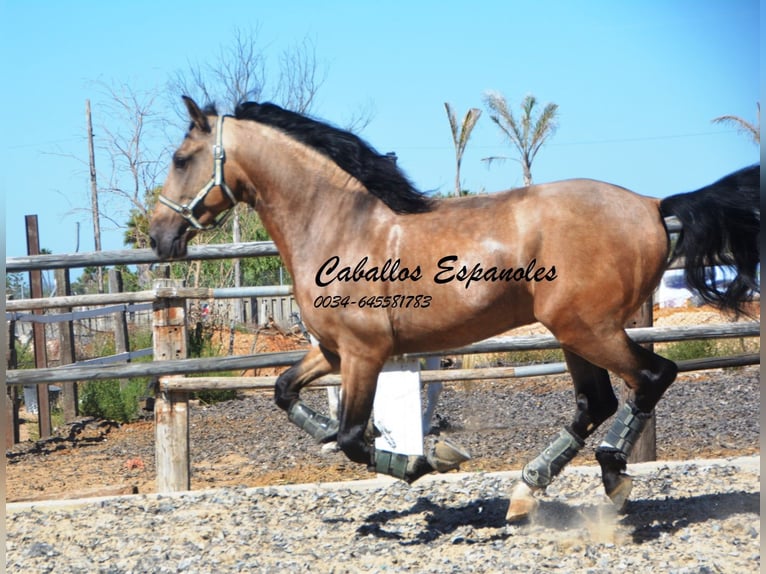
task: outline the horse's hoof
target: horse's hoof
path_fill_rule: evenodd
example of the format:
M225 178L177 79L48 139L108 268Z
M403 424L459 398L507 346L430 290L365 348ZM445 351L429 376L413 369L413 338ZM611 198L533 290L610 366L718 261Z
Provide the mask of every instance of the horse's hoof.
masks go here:
M429 441L430 443L426 449L426 458L431 467L438 472L442 473L459 468L461 463L470 460L471 456L465 449L446 439L436 439Z
M532 515L538 507L539 503L533 494L534 490L521 480L515 483L511 493L511 499L508 511L506 515L506 521L510 523L517 522L525 519Z
M607 493L608 496L619 512L623 509L628 499L633 487L633 481L631 477L625 474L620 474L618 483L612 491Z
M320 449L322 453L336 453L340 451L340 448L336 441L331 441L323 444Z

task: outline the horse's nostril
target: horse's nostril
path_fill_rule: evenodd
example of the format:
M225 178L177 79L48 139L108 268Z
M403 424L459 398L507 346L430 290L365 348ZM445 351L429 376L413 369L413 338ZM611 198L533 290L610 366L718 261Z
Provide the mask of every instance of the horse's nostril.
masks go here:
M155 241L154 237L150 237L150 246L152 249L156 249L157 245L156 240Z

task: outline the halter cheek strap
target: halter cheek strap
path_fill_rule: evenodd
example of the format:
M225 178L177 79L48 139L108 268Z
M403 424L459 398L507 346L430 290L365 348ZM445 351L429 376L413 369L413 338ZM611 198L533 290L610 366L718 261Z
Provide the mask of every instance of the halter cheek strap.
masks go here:
M206 185L202 188L191 202L182 205L160 194L158 200L163 204L176 212L189 222L195 228L199 230L208 230L222 225L231 213L237 201L231 189L225 182L223 172L223 166L225 159L225 154L222 141L223 125L225 116L220 116L216 123L216 139L213 148L213 175ZM210 224L204 225L194 216L194 210L199 203L203 201L207 194L216 186L220 188L231 201L232 205Z

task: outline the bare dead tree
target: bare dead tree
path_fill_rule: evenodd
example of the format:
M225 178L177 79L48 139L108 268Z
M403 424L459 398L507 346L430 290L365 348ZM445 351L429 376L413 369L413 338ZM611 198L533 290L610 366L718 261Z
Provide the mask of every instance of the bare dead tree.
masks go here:
M176 72L171 82L169 91L175 99L173 104L185 120L186 115L180 108L178 95L185 94L204 102L217 104L219 113L231 113L239 103L250 100L270 99L293 111L305 113L310 110L317 93L326 79L326 70L318 63L314 42L307 38L296 44L287 48L277 56L275 77L269 76L269 50L262 42L260 26L246 30L238 28L232 32L230 42L222 46L215 58L211 62L190 64L188 70ZM251 214L235 208L231 223L232 242L241 241L241 217L255 217ZM242 274L239 260L234 260L234 286L240 286ZM238 317L242 316L241 309L236 311ZM273 78L273 84L268 83Z
M289 109L304 113L309 111L319 90L326 79L326 71L317 59L315 45L308 37L284 50L276 56L276 63L271 60L268 46L263 42L260 26L248 29L235 28L230 35L230 42L222 46L212 60L204 63L190 62L187 69L177 71L171 78L168 90L173 99L173 104L182 118L186 119L185 109L180 104L178 96L184 94L204 103L215 103L220 107L219 112L230 113L237 104L245 101L269 99Z
M148 232L149 213L153 206L151 198L163 180L169 143L166 133L167 122L161 106L160 90L146 91L136 90L131 84L99 82L97 86L100 97L93 113L98 126L95 140L107 167L100 169L99 181L107 182L99 187L99 196L104 200L101 209L101 216L117 229L122 229L125 234L125 243L140 248L149 247ZM150 281L149 266L138 266L139 278L142 284Z
M128 212L134 209L147 214L145 198L147 191L158 187L164 176L168 147L164 133L166 124L159 106L159 91L145 92L136 90L129 84L114 84L100 83L101 99L98 113L101 136L96 138L98 146L109 161L109 170L100 178L108 183L100 188L100 194L114 196L118 201L119 206L105 216L119 228L124 228Z
M316 57L316 49L313 41L305 37L300 43L283 51L280 56L280 78L277 87L277 100L285 107L294 111L304 113L310 111L316 95L326 78L326 70L320 67Z
M344 128L349 131L356 133L359 133L365 129L371 122L375 114L375 107L372 100L368 99L367 101L358 105L355 109L351 110L350 115L343 123Z

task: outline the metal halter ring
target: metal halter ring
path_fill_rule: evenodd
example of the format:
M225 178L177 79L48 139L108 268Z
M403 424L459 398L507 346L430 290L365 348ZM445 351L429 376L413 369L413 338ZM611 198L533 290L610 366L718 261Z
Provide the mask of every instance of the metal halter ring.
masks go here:
M231 213L237 202L233 192L224 180L223 171L223 164L225 160L225 155L222 140L224 116L219 116L216 125L216 140L213 146L213 155L214 167L212 177L191 202L182 205L160 194L158 200L163 204L179 214L195 228L199 230L209 230L218 227L224 223ZM231 207L226 210L210 224L204 225L194 216L193 212L198 203L202 202L208 193L216 186L220 187L232 202Z

